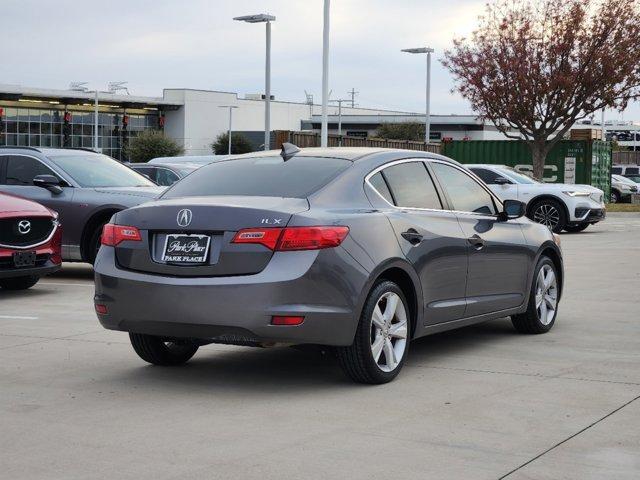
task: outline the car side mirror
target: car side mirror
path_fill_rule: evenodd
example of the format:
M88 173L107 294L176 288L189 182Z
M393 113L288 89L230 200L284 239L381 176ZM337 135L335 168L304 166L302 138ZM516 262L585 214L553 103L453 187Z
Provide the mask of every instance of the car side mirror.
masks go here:
M493 183L499 185L504 185L511 184L511 182L507 179L503 177L496 177Z
M54 194L59 194L63 191L61 186L60 181L56 176L47 174L37 175L33 180L33 185L41 187L46 189L50 191Z
M506 221L510 219L514 219L519 218L524 216L526 212L526 207L524 203L517 200L504 200L503 205L503 210L498 216L500 221Z

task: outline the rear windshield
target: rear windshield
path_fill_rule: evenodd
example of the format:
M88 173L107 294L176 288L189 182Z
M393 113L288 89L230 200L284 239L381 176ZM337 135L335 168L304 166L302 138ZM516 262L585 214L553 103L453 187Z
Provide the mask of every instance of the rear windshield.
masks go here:
M166 191L162 198L173 198L195 196L228 195L259 196L269 196L295 198L305 198L325 185L351 165L351 161L333 158L295 157L284 162L281 157L271 157L258 157L237 159L213 163L202 167L180 181Z

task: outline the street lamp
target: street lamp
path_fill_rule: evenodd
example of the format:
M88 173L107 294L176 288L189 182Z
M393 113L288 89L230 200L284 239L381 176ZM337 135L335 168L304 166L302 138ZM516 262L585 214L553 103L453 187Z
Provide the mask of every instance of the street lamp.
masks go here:
M269 151L270 145L270 112L271 90L271 22L275 21L277 17L267 14L259 14L255 15L251 15L236 17L232 18L237 21L243 21L249 23L266 23L266 50L265 73L265 136L264 149Z
M330 0L324 0L324 12L323 35L323 56L322 79L322 106L321 137L321 147L326 148L328 145L328 112L329 86L329 43L330 21Z
M431 66L431 54L435 51L431 48L427 47L417 48L403 49L402 52L414 54L427 54L426 88L426 103L425 126L425 143L429 143L430 139L430 88Z
M228 155L231 155L232 143L232 113L233 109L238 108L237 106L227 105L223 106L219 106L219 108L228 108L229 110L228 136Z

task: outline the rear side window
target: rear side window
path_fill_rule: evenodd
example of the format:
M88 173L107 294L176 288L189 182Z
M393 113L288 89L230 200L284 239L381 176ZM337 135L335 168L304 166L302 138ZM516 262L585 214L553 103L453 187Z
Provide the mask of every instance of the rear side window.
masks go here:
M622 167L612 167L612 174L622 174Z
M625 175L636 175L640 174L640 168L638 167L626 167L625 171Z
M390 204L394 204L393 198L384 178L383 177L381 172L378 172L369 179L369 182L378 193L387 200Z
M295 157L285 162L280 156L235 159L213 163L200 168L170 188L161 198L222 195L257 196L268 196L298 198L305 198L325 185L350 166L351 162L343 159L310 157Z
M54 175L57 177L52 170L39 161L33 158L24 156L7 156L6 177L6 185L33 185L33 179L38 175Z
M397 206L402 207L406 207L436 209L442 209L442 205L432 180L425 166L422 162L409 162L395 165L387 168L383 170L383 174L388 184L394 199Z
M481 168L476 168L474 167L469 169L488 185L495 184L497 178L505 178L500 175L492 170Z
M496 214L496 209L492 197L477 181L467 174L457 168L434 161L431 165L442 186L445 190L450 200L453 205L453 209L458 211L492 215Z

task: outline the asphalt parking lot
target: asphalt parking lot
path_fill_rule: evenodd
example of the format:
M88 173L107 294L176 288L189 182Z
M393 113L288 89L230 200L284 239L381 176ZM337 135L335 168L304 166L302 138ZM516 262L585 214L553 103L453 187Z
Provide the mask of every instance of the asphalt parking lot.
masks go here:
M640 215L611 215L605 222L580 234L562 235L566 266L566 287L557 323L551 334L536 336L517 335L506 319L422 339L412 344L409 360L398 380L376 387L351 384L330 355L287 349L256 349L222 346L203 347L186 367L164 369L145 365L133 352L124 333L104 331L93 314L91 268L73 264L24 293L0 292L0 477L8 479L250 478L447 479L640 479Z

